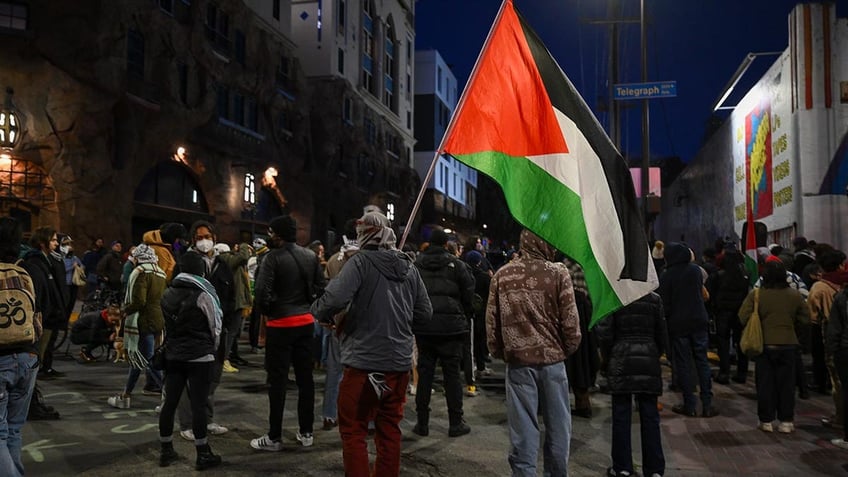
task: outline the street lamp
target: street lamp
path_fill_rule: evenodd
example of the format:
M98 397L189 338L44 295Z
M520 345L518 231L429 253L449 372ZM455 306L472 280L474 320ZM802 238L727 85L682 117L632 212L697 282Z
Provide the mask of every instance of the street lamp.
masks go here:
M10 150L16 146L20 138L20 122L18 114L15 110L12 103L12 98L13 92L12 88L6 88L6 96L3 108L0 112L0 148Z

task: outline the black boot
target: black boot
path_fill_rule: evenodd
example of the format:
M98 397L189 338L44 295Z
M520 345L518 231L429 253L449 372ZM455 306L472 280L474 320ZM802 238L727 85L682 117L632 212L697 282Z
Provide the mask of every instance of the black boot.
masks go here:
M167 467L172 463L178 460L179 456L174 449L173 442L161 442L160 457L160 467Z
M218 466L222 463L222 458L219 456L214 454L208 444L204 444L196 446L197 455L196 464L196 470L203 470Z

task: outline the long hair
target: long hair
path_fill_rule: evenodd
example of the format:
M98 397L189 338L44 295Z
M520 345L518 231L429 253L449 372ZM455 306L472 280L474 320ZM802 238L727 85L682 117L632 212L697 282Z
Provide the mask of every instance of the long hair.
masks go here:
M763 274L762 287L768 289L774 289L787 288L789 285L787 281L787 272L785 267L781 261L769 261L765 264Z
M10 217L2 217L0 220L0 261L10 263L14 263L19 257L23 233L22 225L17 219Z
M50 252L50 241L56 232L54 228L50 226L43 226L36 229L33 233L30 239L30 244L31 246L40 250Z

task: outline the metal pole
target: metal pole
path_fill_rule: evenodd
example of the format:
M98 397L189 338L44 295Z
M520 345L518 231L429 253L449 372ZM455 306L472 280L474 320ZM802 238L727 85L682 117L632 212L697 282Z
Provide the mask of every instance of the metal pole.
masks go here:
M643 99L642 116L642 156L641 179L641 192L646 234L647 239L651 240L652 237L648 211L649 171L650 165L649 122L649 99ZM645 7L645 0L640 0L641 49L641 80L643 83L647 82L647 55Z

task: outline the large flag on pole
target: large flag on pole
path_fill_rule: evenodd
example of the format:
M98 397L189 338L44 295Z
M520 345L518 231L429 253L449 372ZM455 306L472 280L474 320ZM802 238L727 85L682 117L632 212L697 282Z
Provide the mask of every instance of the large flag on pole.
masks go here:
M592 326L605 316L655 289L657 281L628 167L588 107L536 34L515 11L511 0L506 0L502 6L469 80L439 151L489 176L501 186L511 213L517 221L578 262L583 267L593 306Z

